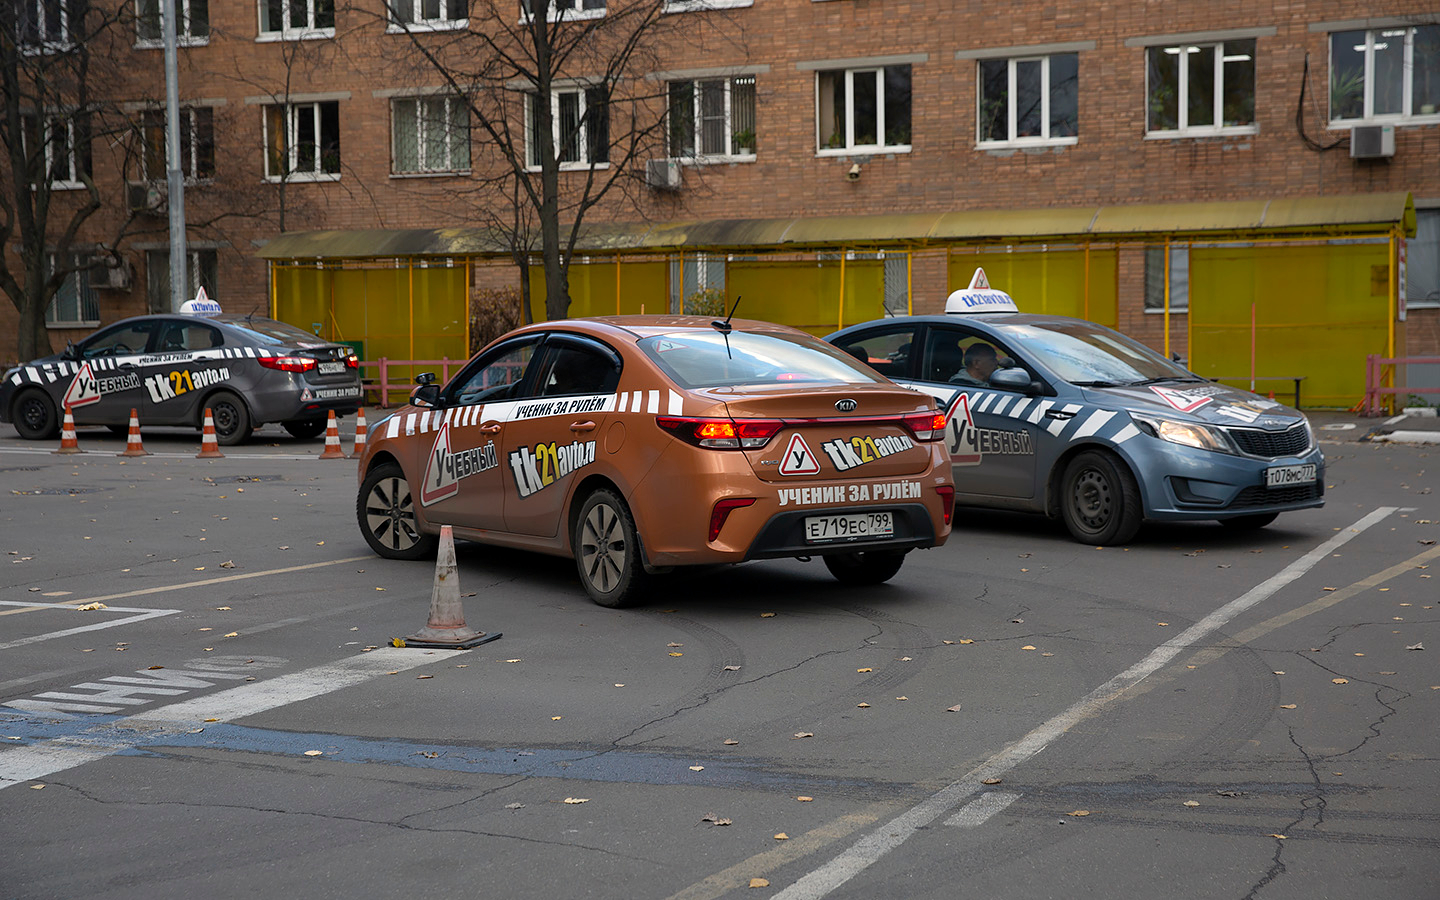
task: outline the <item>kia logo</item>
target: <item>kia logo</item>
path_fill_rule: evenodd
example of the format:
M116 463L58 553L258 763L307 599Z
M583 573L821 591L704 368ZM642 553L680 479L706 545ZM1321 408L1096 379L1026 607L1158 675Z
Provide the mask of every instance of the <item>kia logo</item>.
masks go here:
M856 410L858 405L854 399L845 398L838 400L834 404L836 409L841 412L851 412Z

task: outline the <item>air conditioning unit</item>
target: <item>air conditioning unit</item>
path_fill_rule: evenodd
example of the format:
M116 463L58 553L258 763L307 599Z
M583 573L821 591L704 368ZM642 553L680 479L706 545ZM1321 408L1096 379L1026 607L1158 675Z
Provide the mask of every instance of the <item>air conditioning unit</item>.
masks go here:
M1353 126L1351 135L1350 154L1353 159L1376 159L1393 157L1395 152L1394 127L1390 125Z
M95 289L128 291L132 286L133 272L127 260L107 256L98 260L90 269L90 288Z
M167 211L168 187L162 183L140 182L127 183L127 208L133 213L163 214Z
M646 175L646 184L653 188L669 191L678 191L681 187L681 167L677 161L670 159L647 160Z

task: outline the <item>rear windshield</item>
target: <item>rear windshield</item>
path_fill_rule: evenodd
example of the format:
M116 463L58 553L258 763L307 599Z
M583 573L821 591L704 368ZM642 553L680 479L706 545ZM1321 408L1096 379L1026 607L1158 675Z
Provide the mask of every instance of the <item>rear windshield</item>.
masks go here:
M739 385L803 383L808 384L882 383L884 378L864 364L817 339L800 336L735 331L727 336L717 332L691 332L663 335L641 340L638 345L678 385L691 389Z
M210 319L247 333L262 343L274 345L299 345L318 346L330 343L311 333L292 325L268 318L256 316L215 316Z

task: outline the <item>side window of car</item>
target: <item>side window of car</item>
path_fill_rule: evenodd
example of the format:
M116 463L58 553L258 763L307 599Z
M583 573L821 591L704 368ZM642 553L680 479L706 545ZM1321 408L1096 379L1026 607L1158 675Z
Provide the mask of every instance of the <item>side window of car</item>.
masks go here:
M219 331L212 326L197 322L170 321L165 323L157 349L158 353L168 353L202 350L222 346L223 338Z
M989 385L989 375L1010 355L1008 349L994 339L962 329L946 327L932 327L927 333L922 361L922 379L926 381L974 387Z
M82 356L87 359L107 356L137 354L145 352L150 337L155 328L156 323L151 321L143 321L116 326L99 334L84 343L82 347Z
M456 377L448 391L450 402L459 405L472 405L509 399L515 396L538 346L538 337L502 346L474 362Z
M913 349L917 346L915 328L866 333L857 339L851 339L837 345L841 350L845 351L887 377L894 379L914 378L914 362L917 356Z
M540 396L552 396L613 393L619 381L620 371L615 359L599 349L568 342L549 344L536 381L536 394Z

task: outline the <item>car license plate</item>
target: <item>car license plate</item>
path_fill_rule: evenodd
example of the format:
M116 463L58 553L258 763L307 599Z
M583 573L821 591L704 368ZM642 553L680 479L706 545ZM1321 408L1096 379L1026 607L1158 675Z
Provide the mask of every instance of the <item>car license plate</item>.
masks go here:
M893 512L882 512L807 517L804 521L805 538L808 543L817 543L893 536Z
M1316 479L1317 468L1315 464L1301 464L1303 465L1281 466L1267 468L1265 474L1267 488L1272 488L1313 483Z
M329 361L318 363L318 374L325 375L340 374L344 372L347 364L343 361Z

